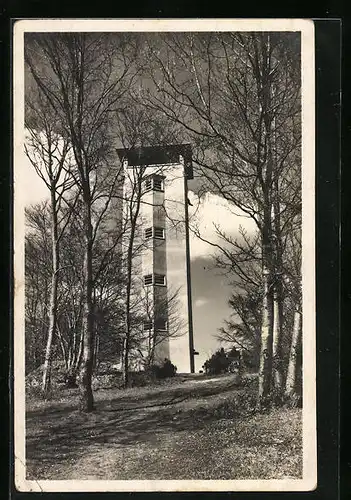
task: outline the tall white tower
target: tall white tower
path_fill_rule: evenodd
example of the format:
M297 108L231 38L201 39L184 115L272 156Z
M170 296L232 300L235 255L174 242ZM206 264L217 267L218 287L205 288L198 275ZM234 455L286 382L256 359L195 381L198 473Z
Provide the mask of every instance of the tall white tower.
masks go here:
M135 192L135 182L141 188L140 205L138 209L138 245L142 250L135 260L135 271L136 295L144 298L140 302L144 318L142 328L149 343L148 348L152 350L154 362L159 363L168 358L178 367L178 373L194 371L190 263L190 254L188 232L187 201L187 180L193 178L190 144L165 146L133 148L129 150L123 149L116 150L125 167L125 204Z

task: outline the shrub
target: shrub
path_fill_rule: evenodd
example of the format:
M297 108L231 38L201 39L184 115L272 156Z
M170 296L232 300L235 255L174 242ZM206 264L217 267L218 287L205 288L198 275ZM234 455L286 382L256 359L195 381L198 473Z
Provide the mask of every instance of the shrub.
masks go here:
M176 375L177 368L174 364L173 365L169 359L165 358L165 359L162 364L163 365L152 365L149 370L156 379L163 379L173 377Z
M78 375L77 371L72 368L66 371L64 378L64 382L67 388L76 388L78 387L77 380Z
M203 365L206 373L212 375L214 375L222 373L227 372L231 361L228 357L223 348L221 348L208 359Z
M155 377L153 373L149 370L145 370L147 371L131 372L129 374L129 378L130 386L133 387L146 387L144 386L152 385L155 381Z

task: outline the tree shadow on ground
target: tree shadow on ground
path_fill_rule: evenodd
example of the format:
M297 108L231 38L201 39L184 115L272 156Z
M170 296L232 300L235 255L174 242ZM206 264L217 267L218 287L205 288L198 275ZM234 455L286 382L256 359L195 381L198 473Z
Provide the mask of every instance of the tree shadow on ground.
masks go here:
M35 466L69 461L74 459L80 451L93 444L100 447L107 443L116 446L124 446L155 442L162 434L202 428L209 417L206 407L213 405L218 398L222 398L238 389L233 380L229 380L224 384L205 384L166 388L160 391L145 391L141 394L136 391L126 394L119 392L100 394L97 399L95 412L88 414L77 411L77 393L70 404L61 405L53 403L47 407L43 406L27 412L26 419L27 434L26 445L26 454L30 464Z

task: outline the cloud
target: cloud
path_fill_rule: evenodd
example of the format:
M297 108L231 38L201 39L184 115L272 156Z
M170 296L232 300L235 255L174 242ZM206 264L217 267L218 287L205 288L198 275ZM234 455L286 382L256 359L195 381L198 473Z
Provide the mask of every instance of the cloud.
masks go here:
M45 132L37 132L33 131L33 137L28 129L24 129L22 133L23 149L18 153L14 168L16 196L20 198L20 201L26 206L50 200L50 193L48 187L41 176L49 182L46 165L48 164L49 160L47 148L48 143ZM53 138L51 162L53 170L57 170L58 166L58 162L64 155L66 166L74 162L73 151L64 151L64 144L63 140L59 135ZM33 165L34 163L37 169L42 173L40 177ZM62 172L61 180L64 176L64 172Z
M234 237L238 235L240 227L244 228L248 233L253 233L256 229L254 222L243 212L237 207L223 198L213 193L206 193L203 197L199 198L192 190L188 190L188 197L190 204L188 205L190 234L190 248L191 260L204 257L208 258L215 254L217 250L211 243L215 245L220 244L225 246L225 244L218 234L216 228L229 236ZM169 178L172 178L167 190L166 203L167 214L169 226L168 231L168 252L180 255L185 244L184 223L184 194L183 179L176 177L176 172Z
M240 226L250 233L255 232L255 223L249 218L239 209L220 196L211 193L199 198L194 192L189 191L188 195L191 206L189 206L189 211L191 235L191 258L208 257L217 251L210 243L223 245L223 241L218 234L216 228L230 236L234 236L238 234ZM197 233L201 239L196 235Z
M200 297L196 299L194 303L195 307L203 307L201 306L205 305L209 303L209 300L205 298Z
M26 206L44 201L49 199L49 192L47 187L43 181L38 175L29 160L23 152L19 157L15 164L14 172L15 194L17 201Z

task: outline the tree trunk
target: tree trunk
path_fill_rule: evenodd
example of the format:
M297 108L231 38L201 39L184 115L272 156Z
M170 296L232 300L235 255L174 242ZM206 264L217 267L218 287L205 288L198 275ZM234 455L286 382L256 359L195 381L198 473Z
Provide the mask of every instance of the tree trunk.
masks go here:
M49 315L49 326L46 347L43 372L42 385L42 389L43 397L46 398L50 389L52 356L52 348L56 332L57 320L57 304L58 282L59 256L58 227L56 208L55 193L52 189L51 194L51 215L52 251L52 272L50 296Z
M273 338L273 376L274 394L277 402L279 403L283 394L283 361L282 357L283 313L283 298L282 275L283 268L282 257L283 252L282 248L281 225L280 205L279 196L279 181L276 174L273 184L274 188L273 198L274 197L273 207L274 213L274 239L275 245L274 252L275 256L274 297L274 315Z
M133 223L130 240L129 244L127 256L127 275L126 298L126 334L124 346L123 378L123 383L124 387L128 387L129 383L129 355L130 347L131 325L131 308L132 268L132 257L133 245L135 233L135 227Z
M260 359L259 376L258 405L259 408L266 406L269 401L271 393L272 365L272 342L273 326L272 295L270 289L271 284L270 282L271 274L268 268L265 266L263 270L263 295L262 314L261 337Z
M272 187L274 160L272 146L273 142L272 131L273 127L272 116L270 112L272 92L270 75L271 71L271 40L269 34L262 34L261 41L261 47L262 67L258 64L257 73L261 86L261 92L260 101L262 122L261 135L264 145L264 150L266 154L266 160L263 160L259 174L262 190L263 208L262 233L262 258L263 292L260 357L258 403L258 408L262 408L271 404L272 396L272 363L273 341L273 292L274 260L272 236L272 218L273 206Z
M123 365L123 385L125 388L128 387L129 383L129 346L127 341L126 340L124 348Z
M98 359L99 341L99 336L97 331L95 331L95 340L94 344L93 363L93 369L96 373L96 370L98 366Z
M91 213L90 200L85 199L85 245L84 268L84 303L83 326L83 350L79 378L80 402L81 411L90 412L94 410L94 402L92 388L93 358L94 348L93 302L92 298L93 292L92 259L92 236Z
M285 388L285 396L290 399L294 399L297 395L297 366L298 352L301 344L302 330L302 316L299 311L295 311L294 318L294 324L292 337L289 358L287 374Z
M151 344L150 353L150 366L154 364L155 362L155 358L156 340L156 335L154 327L152 330Z
M81 365L82 360L83 356L84 344L84 331L82 331L79 341L78 352L74 352L74 365L77 370L78 371Z
M282 309L281 296L279 291L275 291L274 295L273 306L273 351L272 355L273 359L272 363L273 373L273 379L274 395L278 403L281 398L283 391L283 371L282 348Z
M123 386L128 388L129 382L129 354L130 346L131 324L131 299L132 259L132 255L134 236L134 226L131 230L131 235L128 248L127 257L127 273L126 296L126 310L125 314L126 324L126 335L124 344L123 365Z
M124 348L123 379L123 383L124 387L128 387L129 383L129 363L131 328L131 300L132 282L133 260L133 251L136 232L137 222L140 210L141 198L142 177L144 169L136 171L137 178L133 177L134 183L133 195L129 202L129 214L131 226L131 230L127 253L127 272L126 295L126 334ZM134 214L133 212L133 208L135 208Z
M262 266L263 288L261 335L259 378L258 401L258 408L263 408L271 403L272 375L273 328L273 298L272 279L273 275L272 220L271 186L272 172L272 158L270 153L267 162L266 180L262 184L264 200L264 212L262 232Z
M67 371L70 365L69 355L67 353L67 349L64 342L62 335L58 326L57 324L57 331L60 343L62 354L63 359L65 364L65 367L66 371Z

